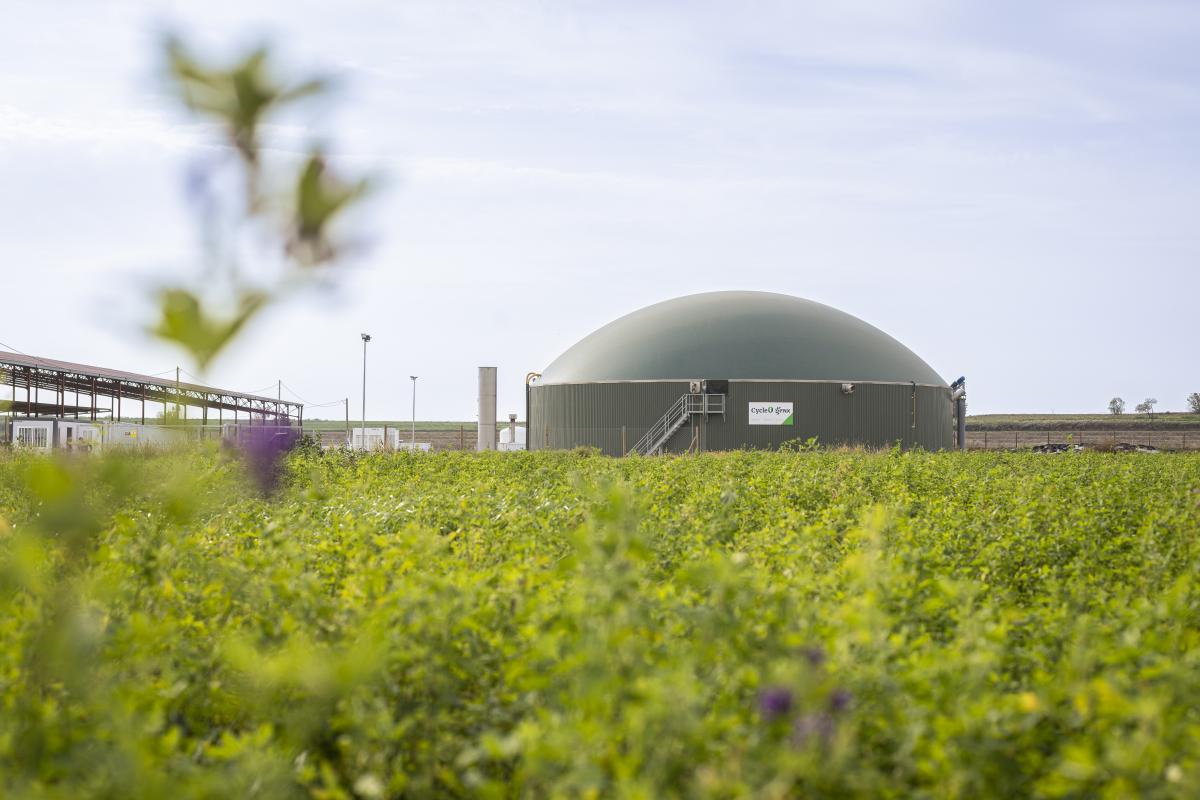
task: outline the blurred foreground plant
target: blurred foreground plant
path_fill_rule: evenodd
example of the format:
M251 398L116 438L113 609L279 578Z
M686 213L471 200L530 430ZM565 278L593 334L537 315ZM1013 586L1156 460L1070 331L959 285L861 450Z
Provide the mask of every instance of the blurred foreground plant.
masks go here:
M158 320L149 328L154 336L182 347L203 372L263 308L330 269L347 249L339 221L366 195L371 185L366 178L344 178L331 168L322 145L309 143L302 156L268 169L264 139L270 121L300 102L328 93L329 81L314 76L291 84L276 77L269 49L260 46L227 66L203 62L179 39L171 36L165 43L166 75L174 93L192 114L218 123L224 156L215 162L197 164L188 180L189 193L196 203L208 267L195 283L168 284L157 289ZM225 192L222 179L236 174L237 189ZM245 270L244 262L253 261L255 269Z

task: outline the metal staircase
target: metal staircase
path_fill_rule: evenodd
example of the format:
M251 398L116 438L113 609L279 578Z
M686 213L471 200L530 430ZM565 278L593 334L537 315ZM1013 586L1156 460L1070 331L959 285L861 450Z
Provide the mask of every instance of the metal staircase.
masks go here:
M679 429L696 415L719 414L723 416L725 412L725 394L694 394L688 393L681 396L630 450L628 454L651 455L661 453L664 446Z

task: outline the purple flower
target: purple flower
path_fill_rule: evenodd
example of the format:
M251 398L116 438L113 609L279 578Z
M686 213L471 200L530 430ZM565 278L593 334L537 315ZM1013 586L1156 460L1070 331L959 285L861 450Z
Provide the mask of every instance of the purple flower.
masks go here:
M272 424L245 427L238 431L238 443L246 459L251 476L261 491L269 493L275 490L279 484L280 468L284 457L295 445L299 439L299 431L285 420L281 419Z
M806 659L811 666L816 667L822 666L826 660L826 654L823 648L818 645L811 645L803 648L801 651L802 656Z
M210 198L210 168L208 164L202 161L195 161L188 165L185 180L185 192L188 199L204 205Z
M783 687L770 687L761 691L758 696L758 704L760 712L765 719L774 720L786 714L791 710L793 703L793 695L790 689Z
M849 706L853 698L852 694L848 690L839 688L830 695L829 702L829 708L834 713L839 713L845 711Z

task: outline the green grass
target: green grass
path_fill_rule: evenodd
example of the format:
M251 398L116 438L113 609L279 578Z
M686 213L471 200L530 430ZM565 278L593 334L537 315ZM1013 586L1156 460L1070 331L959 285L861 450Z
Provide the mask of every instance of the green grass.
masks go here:
M711 454L698 457L611 459L580 453L372 455L300 453L287 464L279 493L260 496L239 463L215 449L59 461L0 453L0 792L10 797L1141 797L1200 796L1200 455L837 452Z

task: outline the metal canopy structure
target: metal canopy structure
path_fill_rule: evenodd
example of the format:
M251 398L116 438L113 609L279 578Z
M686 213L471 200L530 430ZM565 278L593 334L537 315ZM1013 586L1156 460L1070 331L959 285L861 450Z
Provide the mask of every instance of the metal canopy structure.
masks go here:
M168 406L197 407L202 410L202 419L207 425L209 411L216 411L220 422L226 421L225 412L232 412L231 422L242 420L274 424L302 424L304 405L279 399L219 389L198 384L166 380L157 377L56 360L0 351L0 385L8 385L12 392L12 413L27 416L86 416L93 420L105 412L115 419L122 417L122 400L138 403L142 424L146 423L146 404L162 404L165 411ZM109 400L107 409L98 405L100 398ZM52 395L54 402L47 402L46 392ZM23 397L18 394L18 388L24 391Z

